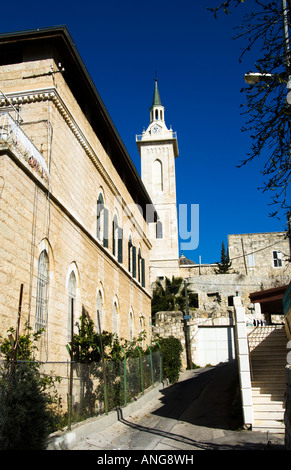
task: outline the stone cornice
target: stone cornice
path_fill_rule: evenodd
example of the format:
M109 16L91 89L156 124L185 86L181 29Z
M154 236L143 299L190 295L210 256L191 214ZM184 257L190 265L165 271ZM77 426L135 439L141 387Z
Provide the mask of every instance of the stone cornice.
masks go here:
M121 195L116 186L101 162L98 156L81 129L67 106L55 87L28 90L13 92L7 92L6 95L11 101L14 106L20 106L24 104L43 101L52 101L77 139L84 150L95 166L114 195L120 199ZM134 223L137 230L149 247L152 247L142 228L133 215L131 213L131 219ZM7 102L5 97L0 97L0 107L7 107ZM122 199L122 205L126 208L126 202Z
M96 153L90 144L82 131L68 108L55 87L50 87L41 89L20 91L11 93L6 93L6 95L11 101L14 106L35 102L44 101L52 101L81 145L84 150L108 184L115 195L119 195L118 190L101 163ZM0 106L7 106L7 103L4 97L0 99Z

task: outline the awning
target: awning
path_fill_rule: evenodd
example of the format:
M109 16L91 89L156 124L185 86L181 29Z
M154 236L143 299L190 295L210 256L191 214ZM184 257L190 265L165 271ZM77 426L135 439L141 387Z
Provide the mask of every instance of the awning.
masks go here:
M283 298L286 291L289 285L287 285L277 287L259 291L249 294L250 299L252 303L260 303L262 313L279 314L283 314Z

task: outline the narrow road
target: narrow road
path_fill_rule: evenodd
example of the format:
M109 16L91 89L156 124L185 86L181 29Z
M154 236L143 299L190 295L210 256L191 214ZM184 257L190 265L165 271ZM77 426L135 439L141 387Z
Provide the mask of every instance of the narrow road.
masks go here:
M159 396L131 415L125 417L123 411L119 410L119 421L106 429L101 433L88 435L75 445L74 450L166 450L171 451L188 450L284 450L284 435L270 435L266 433L238 430L241 423L241 410L239 396L237 367L235 362L231 364L224 364L214 367L204 368L183 372L178 383L164 389Z

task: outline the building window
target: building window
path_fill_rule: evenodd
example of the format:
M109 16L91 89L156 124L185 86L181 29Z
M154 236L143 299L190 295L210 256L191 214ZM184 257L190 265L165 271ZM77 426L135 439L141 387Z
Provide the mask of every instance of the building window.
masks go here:
M108 210L105 208L104 203L104 199L102 193L100 193L98 197L97 204L97 238L102 242L103 246L108 248Z
M47 323L48 301L48 294L49 272L49 263L48 256L46 250L43 250L39 256L38 265L37 289L36 300L36 308L35 329L39 330L46 327Z
M132 342L133 340L133 313L134 312L130 311L129 318L129 341Z
M234 296L228 296L228 305L229 307L233 307L234 306L233 297Z
M141 339L141 346L143 347L144 327L144 318L142 314L141 313L139 320L139 335Z
M137 281L141 283L142 287L145 287L145 261L141 254L141 250L139 247L138 254L138 277Z
M112 232L113 254L117 259L119 263L123 263L123 232L122 228L118 226L118 222L116 214L113 219Z
M103 308L102 296L100 291L98 291L97 298L97 330L100 335L102 332L102 312ZM99 325L100 323L100 327L99 329Z
M67 333L68 331L67 337L68 341L71 341L72 331L72 321L74 321L75 310L76 298L76 285L77 287L76 277L74 271L72 271L69 278L68 287L68 314Z
M248 257L248 262L249 268L254 268L255 266L255 256L252 252L252 254L249 254Z
M131 234L129 235L128 246L128 270L131 274L132 276L133 272L133 260L132 253L133 249L132 238Z
M162 223L159 219L159 221L157 221L156 228L156 238L158 239L162 239L163 237L163 230Z
M279 251L273 251L273 266L276 267L282 267L282 253Z
M163 191L163 169L162 162L158 159L156 159L153 164L153 186L155 191Z
M118 324L117 307L117 303L118 302L114 301L113 308L113 334L118 334Z

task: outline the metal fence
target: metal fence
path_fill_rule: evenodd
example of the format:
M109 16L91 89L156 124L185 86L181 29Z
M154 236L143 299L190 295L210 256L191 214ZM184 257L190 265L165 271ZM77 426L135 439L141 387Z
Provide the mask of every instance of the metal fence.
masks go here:
M124 358L121 362L107 361L98 363L82 364L74 362L56 362L34 363L21 361L12 363L7 368L7 363L3 362L0 367L0 436L11 405L11 391L19 385L23 389L24 384L20 383L22 375L17 373L22 367L26 368L33 364L42 383L46 394L49 398L48 402L56 417L56 430L66 427L70 428L72 423L80 422L88 418L100 415L119 407L125 406L151 387L162 381L162 359L160 351L151 352L145 355L140 353L137 357L128 357L124 354ZM33 404L28 405L33 408Z

